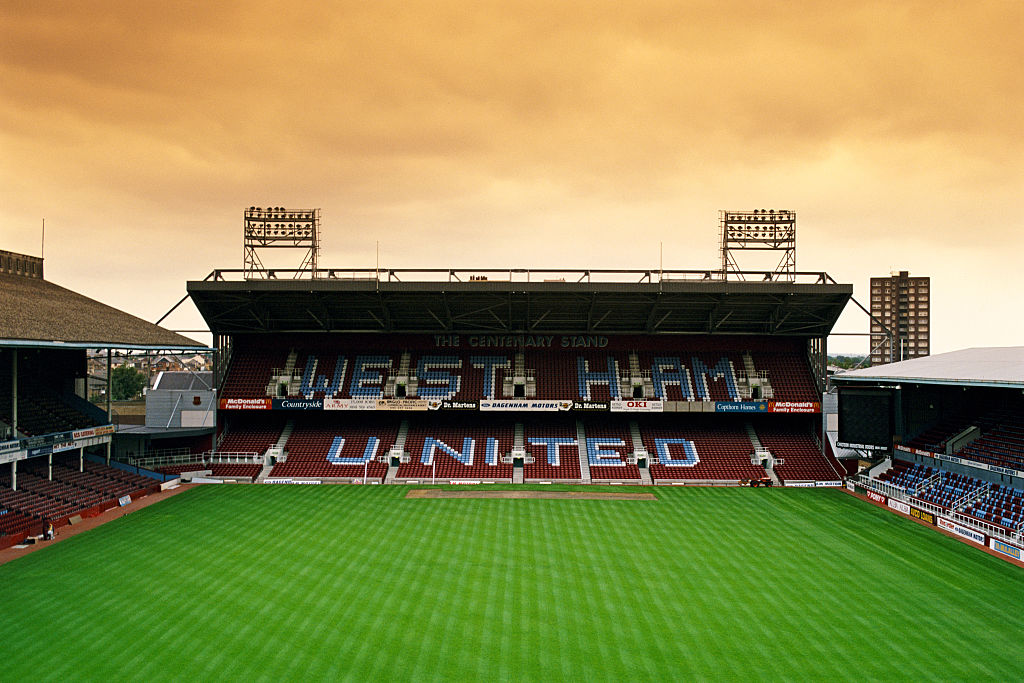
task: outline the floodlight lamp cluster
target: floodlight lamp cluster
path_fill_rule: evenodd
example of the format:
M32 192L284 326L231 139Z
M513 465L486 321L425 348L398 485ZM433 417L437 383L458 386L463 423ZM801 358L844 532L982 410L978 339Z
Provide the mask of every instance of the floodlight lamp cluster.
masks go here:
M288 210L283 207L251 207L245 211L246 233L254 236L265 237L276 237L294 239L307 239L313 237L316 215L315 210Z
M312 220L314 217L314 210L299 210L301 211L288 210L283 207L268 207L265 209L253 206L248 209L245 213L246 218L257 218L267 220L283 220L287 219L304 220Z
M728 212L725 217L726 221L748 222L780 223L791 222L795 220L795 212L787 210L761 209L756 209L751 212Z
M722 262L722 271L727 278L729 273L740 274L742 270L733 255L732 250L778 251L781 257L773 275L792 280L795 276L796 216L795 211L770 209L756 209L752 211L720 211Z
M243 262L247 280L256 277L276 278L278 274L272 271L264 271L262 262L257 253L258 248L298 248L306 250L296 276L316 277L318 252L320 248L319 239L320 209L291 210L279 206L267 208L252 206L244 210L244 226L243 233L244 255Z

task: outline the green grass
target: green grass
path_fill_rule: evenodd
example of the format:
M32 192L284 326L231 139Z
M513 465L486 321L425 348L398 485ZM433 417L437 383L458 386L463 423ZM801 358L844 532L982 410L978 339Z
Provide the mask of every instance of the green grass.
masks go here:
M1020 680L1024 675L1020 636L1024 631L1024 571L948 538L834 490L658 488L659 501L493 500L406 500L401 486L203 486L0 567L0 639L8 656L0 679L485 680L692 680L697 679Z

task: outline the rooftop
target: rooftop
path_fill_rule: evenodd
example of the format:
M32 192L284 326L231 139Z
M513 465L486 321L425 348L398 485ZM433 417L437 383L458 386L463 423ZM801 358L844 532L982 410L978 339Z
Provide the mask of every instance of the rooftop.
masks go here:
M1018 347L987 347L971 348L832 375L832 380L841 383L852 382L863 383L902 382L925 384L948 384L991 387L1024 388L1024 346Z
M139 348L175 350L207 348L203 344L40 278L0 271L0 345L75 348Z
M813 337L828 335L852 294L852 285L838 284L824 272L796 272L796 281L772 280L778 274L762 272L742 274L743 280L726 280L716 271L461 269L355 270L321 269L317 278L299 279L300 271L265 271L265 279L240 279L240 271L215 271L203 281L190 281L187 286L191 298L214 334L293 332L470 333L741 334Z

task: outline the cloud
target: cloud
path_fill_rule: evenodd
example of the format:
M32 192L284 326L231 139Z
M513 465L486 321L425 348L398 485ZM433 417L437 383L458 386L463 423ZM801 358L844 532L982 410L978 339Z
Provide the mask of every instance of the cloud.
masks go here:
M327 9L293 3L9 3L0 23L0 236L8 247L32 251L40 215L75 248L121 240L168 245L161 261L171 279L197 275L196 243L210 249L203 271L237 258L240 210L250 204L324 207L326 250L340 261L368 258L379 238L402 263L429 259L507 265L566 262L607 267L651 262L659 241L682 268L714 265L717 209L768 206L798 210L805 252L834 258L815 245L856 240L876 256L898 230L927 245L1021 244L1016 202L1024 185L1024 83L1017 72L1023 60L1024 8L1017 0L847 3L679 2L606 3L580 0L554 3L340 2ZM79 268L69 249L64 268ZM113 269L103 251L92 255Z

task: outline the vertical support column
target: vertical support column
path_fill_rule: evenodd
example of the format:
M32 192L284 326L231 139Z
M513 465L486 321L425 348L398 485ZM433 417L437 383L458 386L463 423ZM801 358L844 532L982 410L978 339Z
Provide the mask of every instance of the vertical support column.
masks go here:
M111 459L112 443L113 436L111 436L111 441L106 442L106 466L110 466Z
M108 417L108 423L113 423L112 414L112 379L111 375L112 353L111 349L109 347L107 350L106 399L106 409Z
M18 380L18 366L17 362L18 356L18 348L12 348L12 385L11 389L12 403L11 409L12 421L11 427L12 429L12 438L16 438L18 430L18 408L17 404L18 400L18 394L17 390Z
M53 456L52 451L48 456L48 480L51 481L53 480Z
M221 379L220 374L223 370L221 366L221 338L218 334L213 341L212 364L211 366L213 382L214 398L218 399L219 390L221 386ZM219 400L217 404L219 407Z
M905 428L904 410L902 396L902 390L901 385L897 385L894 391L894 399L893 403L894 421L893 428L894 436L898 443L903 443L903 439Z
M17 490L17 461L11 461L11 477L12 481L11 488L13 490Z
M79 471L84 473L84 447L79 447Z

